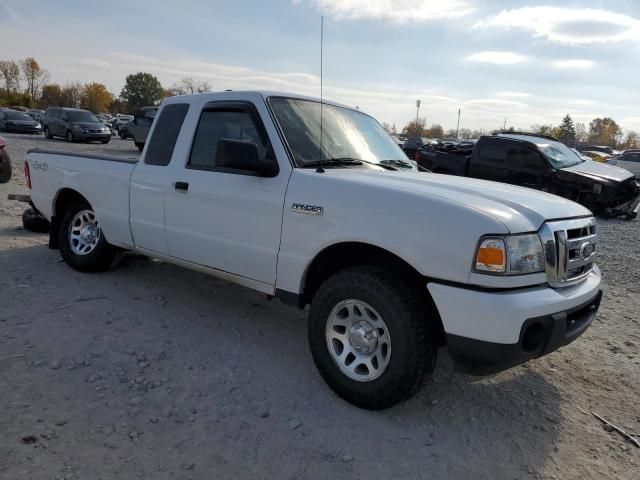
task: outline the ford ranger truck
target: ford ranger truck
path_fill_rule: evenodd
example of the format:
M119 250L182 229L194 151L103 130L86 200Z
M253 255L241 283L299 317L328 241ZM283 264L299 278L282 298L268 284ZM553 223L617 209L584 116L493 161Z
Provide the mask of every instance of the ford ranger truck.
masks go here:
M132 251L228 280L302 308L308 305L308 341L315 364L328 385L344 399L366 409L384 409L410 396L434 369L439 348L446 345L458 370L475 374L492 374L549 353L579 337L594 319L601 300L600 272L595 263L598 247L596 223L590 211L567 199L525 188L469 178L419 172L376 120L360 111L341 105L289 94L229 91L167 98L161 105L139 160L35 150L28 152L25 168L33 204L51 222L50 243L73 269L93 273L112 268L123 251Z

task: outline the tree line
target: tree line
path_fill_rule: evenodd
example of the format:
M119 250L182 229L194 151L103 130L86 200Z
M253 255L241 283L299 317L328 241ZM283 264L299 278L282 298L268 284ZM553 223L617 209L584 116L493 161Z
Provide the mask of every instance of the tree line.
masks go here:
M56 106L86 109L96 113L108 112L115 113L134 113L145 106L157 105L166 97L183 94L201 93L212 90L210 84L187 77L167 88L163 87L158 78L149 73L141 72L128 75L125 80L125 85L118 96L114 95L104 84L96 82L85 83L71 82L64 85L49 83L50 75L47 69L43 68L34 58L30 57L23 60L0 60L0 106L16 106L45 109L51 106Z
M529 129L529 133L551 136L570 146L585 144L601 145L623 150L628 149L640 148L640 133L633 131L624 132L620 126L611 118L607 117L593 119L587 127L584 123L576 123L568 113L557 126L552 124L534 125ZM447 138L456 138L467 139L476 139L491 133L511 133L517 130L513 127L488 132L482 129L474 130L462 127L457 133L455 129L444 130L440 124L433 124L427 128L425 118L418 118L409 122L401 129L400 134L406 136L417 136L440 139ZM398 134L396 126L383 123L383 127L391 134Z

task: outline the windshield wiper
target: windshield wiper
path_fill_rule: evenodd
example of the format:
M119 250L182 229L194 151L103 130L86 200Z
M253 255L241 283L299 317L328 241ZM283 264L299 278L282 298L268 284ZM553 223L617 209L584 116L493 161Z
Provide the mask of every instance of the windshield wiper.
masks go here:
M384 166L385 165L389 166L389 164L399 166L403 168L413 169L413 165L408 161L397 159L385 159L387 160L382 160L381 159L380 164Z
M392 166L360 159L349 157L337 157L335 158L330 158L322 160L318 160L310 162L304 163L304 168L320 167L329 166L352 166L357 165L368 164L380 167L389 170L396 170L398 169Z

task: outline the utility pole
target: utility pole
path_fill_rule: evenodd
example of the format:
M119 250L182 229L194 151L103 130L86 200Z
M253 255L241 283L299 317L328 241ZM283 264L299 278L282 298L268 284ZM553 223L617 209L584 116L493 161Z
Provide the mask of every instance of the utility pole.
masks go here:
M456 133L456 138L457 140L459 135L459 131L460 119L461 110L459 107L458 114L457 126Z
M417 110L416 117L416 135L421 137L422 133L420 130L419 132L419 111L421 104L421 100L416 100L416 106Z
M507 131L506 130L506 120L507 120L506 116L505 116L503 128L503 132Z

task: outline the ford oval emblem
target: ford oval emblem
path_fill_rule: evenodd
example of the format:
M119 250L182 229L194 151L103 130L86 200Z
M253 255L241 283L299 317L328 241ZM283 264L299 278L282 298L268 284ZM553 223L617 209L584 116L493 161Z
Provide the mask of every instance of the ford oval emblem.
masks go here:
M584 242L581 246L579 252L582 259L586 260L590 258L594 251L594 247L592 243L588 242Z

